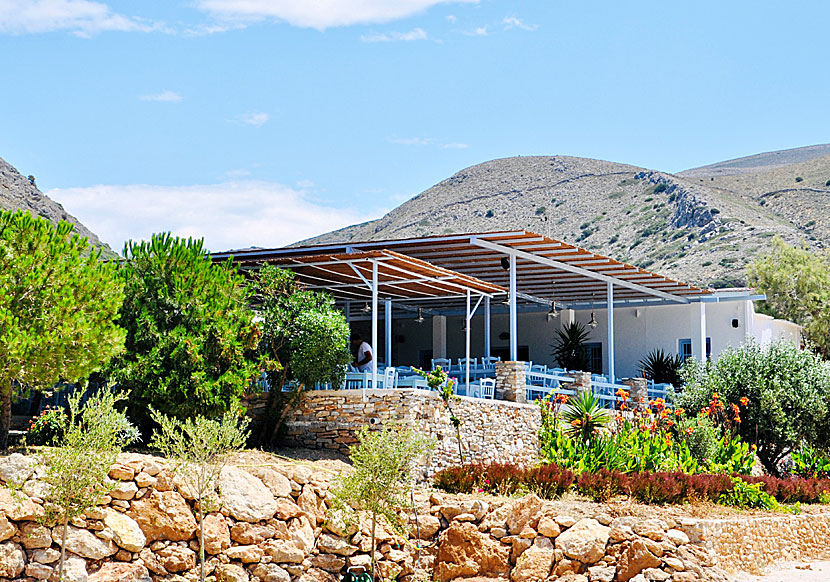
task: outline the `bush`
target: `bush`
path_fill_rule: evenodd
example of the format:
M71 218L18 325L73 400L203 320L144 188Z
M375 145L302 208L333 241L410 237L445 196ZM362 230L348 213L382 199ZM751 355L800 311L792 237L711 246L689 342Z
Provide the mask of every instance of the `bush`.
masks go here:
M823 453L808 445L803 445L800 450L792 452L793 467L792 471L799 476L809 478L823 478L830 477L830 459L826 457Z
M485 491L497 495L508 496L513 495L521 490L525 479L525 469L511 463L493 463L486 466L481 476L482 479L478 486Z
M569 470L563 469L553 464L544 464L532 468L526 471L524 477L524 481L531 492L544 499L553 499L558 497L568 491L575 481L575 475Z
M26 443L30 445L54 446L63 437L69 419L65 411L61 408L45 408L37 418L31 420L26 436Z
M765 348L752 341L736 349L729 348L721 354L716 363L708 362L703 364L691 359L685 363L682 372L686 385L679 404L688 410L700 410L707 406L714 394L718 394L722 401L735 403L748 396L748 402L741 413L741 421L735 429L743 441L756 444L758 457L770 474L779 474L778 462L803 441L812 446L822 448L830 446L830 412L828 405L830 390L830 365L811 352L802 350L787 341L779 341Z
M763 491L764 484L760 482L756 483L749 483L739 478L733 478L733 487L729 490L723 493L718 499L718 503L725 505L737 506L743 508L747 508L764 509L770 511L774 511L779 509L779 505L775 498L769 494Z
M664 352L662 349L654 349L648 353L644 359L640 360L639 364L642 372L646 378L652 380L656 383L667 383L676 387L680 386L681 380L679 374L680 369L682 365L682 360L680 356Z
M682 503L688 500L688 475L681 472L656 472L652 473L636 473L629 475L628 482L629 493L635 499L643 503L650 504Z
M708 417L701 416L680 418L673 428L677 439L685 443L695 459L705 466L715 457L720 442L721 432Z
M452 466L437 472L433 478L433 484L436 488L446 492L455 494L460 493L473 493L478 487L479 483L483 482L484 466L479 464L465 464L467 465Z
M576 481L576 486L579 493L588 497L597 502L605 502L615 496L627 493L628 489L628 477L622 472L614 470L600 469L599 471L593 472L584 472L580 474Z

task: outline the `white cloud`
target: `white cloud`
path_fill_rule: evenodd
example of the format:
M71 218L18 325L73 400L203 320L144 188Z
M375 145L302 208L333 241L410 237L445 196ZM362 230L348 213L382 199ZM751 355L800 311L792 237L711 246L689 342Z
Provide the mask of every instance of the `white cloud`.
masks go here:
M183 98L180 94L169 90L165 90L156 94L149 94L140 96L139 99L145 101L157 102L172 103L182 102Z
M238 169L234 169L224 172L224 176L228 178L234 179L239 178L243 178L251 175L250 170L242 168Z
M504 18L503 22L505 26L505 31L513 28L517 28L528 31L532 31L537 29L539 27L536 25L529 25L524 22L520 19L514 16L510 16Z
M384 209L368 209L337 208L310 200L306 192L276 183L252 181L236 181L218 184L183 186L129 185L102 185L79 188L57 188L46 193L60 203L114 249L120 252L126 239L147 240L153 233L169 231L178 236L204 237L207 248L216 251L253 246L278 247L332 230L379 217Z
M385 42L404 41L427 40L427 34L422 28L416 28L410 31L402 33L400 32L374 33L361 36L361 41L366 42Z
M0 33L21 34L43 33L57 31L66 31L85 37L104 31L143 31L166 30L163 25L136 18L115 13L104 3L85 0L0 0Z
M473 31L462 33L468 36L488 36L488 31L487 26L476 27Z
M251 125L257 127L264 125L270 119L270 115L261 111L256 113L249 113L240 115L237 119L242 123L247 125Z
M200 9L209 13L220 20L255 22L272 19L286 22L294 26L312 28L323 30L327 28L360 24L371 24L384 23L408 17L426 10L435 5L453 3L477 3L479 0L195 0L195 5Z
M436 146L445 149L465 149L469 147L468 144L457 142L445 142L432 138L413 137L409 138L391 138L387 140L390 143L398 145L411 146Z
M469 147L468 144L456 142L451 142L442 145L443 150L444 149L465 149Z

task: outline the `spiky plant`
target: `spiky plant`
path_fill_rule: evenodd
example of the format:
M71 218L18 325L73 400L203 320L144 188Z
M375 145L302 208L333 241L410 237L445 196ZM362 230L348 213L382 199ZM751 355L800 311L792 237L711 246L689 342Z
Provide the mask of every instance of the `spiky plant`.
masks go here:
M553 349L552 355L556 358L557 362L560 366L569 370L586 370L589 364L588 355L585 344L589 337L589 333L581 323L576 321L566 324L561 330L557 330L555 343L552 345Z
M584 391L569 399L561 410L561 415L565 433L572 437L578 437L584 441L590 440L599 430L607 426L612 421L612 412L601 405L599 401L591 392Z
M681 385L680 370L683 362L679 355L673 355L665 352L661 349L654 349L645 356L639 363L643 374L647 379L652 380L656 383L667 383L677 387Z

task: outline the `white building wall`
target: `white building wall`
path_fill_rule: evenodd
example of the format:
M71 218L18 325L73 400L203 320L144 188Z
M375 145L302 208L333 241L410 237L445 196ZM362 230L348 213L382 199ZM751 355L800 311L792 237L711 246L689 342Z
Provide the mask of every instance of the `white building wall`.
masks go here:
M699 329L699 305L687 304L616 308L615 313L615 365L617 378L640 376L639 363L652 349L661 349L670 354L679 354L679 339L689 338L694 342ZM783 338L799 344L800 328L795 324L755 313L749 300L706 304L706 332L711 341L711 350L714 358L729 346L738 347L748 335L763 343ZM518 314L518 346L527 346L530 360L538 364L557 365L551 354L556 330L561 329L565 318L563 312L551 322L547 321L545 311ZM396 318L393 323L393 364L398 365L418 365L421 351L433 349L433 327L430 316L421 325L413 321L414 317ZM463 328L464 316L446 317L446 356L455 359L464 356L465 338ZM608 372L607 317L605 309L596 309L594 313L598 324L594 330L585 326L590 335L588 341L603 343L604 373ZM491 320L492 348L507 348L509 344L507 334L509 327L508 313L494 313ZM483 357L484 311L481 307L472 320L471 337L471 357ZM585 325L590 319L591 310L575 311L575 320ZM384 353L381 345L378 353Z

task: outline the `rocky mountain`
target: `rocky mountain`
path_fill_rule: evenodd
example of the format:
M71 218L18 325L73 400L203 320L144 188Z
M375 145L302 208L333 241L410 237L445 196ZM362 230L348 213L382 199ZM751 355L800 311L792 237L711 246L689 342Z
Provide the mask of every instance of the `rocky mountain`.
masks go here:
M794 244L804 240L813 247L830 247L830 144L753 156L674 174L606 161L563 156L541 156L498 159L464 169L413 198L380 219L331 232L297 244L375 240L415 236L514 229L527 229L692 283L719 288L744 284L746 264L765 252L776 235Z
M34 216L38 216L46 218L54 223L64 220L73 224L75 232L89 239L90 243L97 247L103 247L105 256L113 257L117 255L92 232L59 204L44 194L26 177L6 161L0 158L0 209L7 210L21 209L29 212Z

